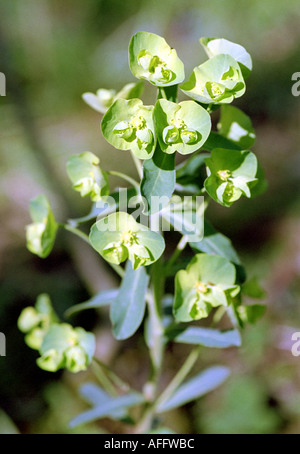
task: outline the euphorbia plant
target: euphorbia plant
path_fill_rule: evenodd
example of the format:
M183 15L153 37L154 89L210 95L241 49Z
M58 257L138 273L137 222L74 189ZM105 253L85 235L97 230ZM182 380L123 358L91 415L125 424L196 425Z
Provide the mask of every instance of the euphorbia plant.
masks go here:
M39 351L38 365L43 369L54 372L64 367L74 373L84 370L91 364L96 367L102 388L92 384L83 385L82 393L94 407L72 420L72 426L107 416L134 425L136 432L163 431L163 413L197 398L221 384L230 375L226 366L214 366L185 381L198 357L201 346L223 348L240 345L240 330L246 323L256 321L263 313L263 305L242 305L242 294L254 297L262 295L255 281L246 281L244 269L229 239L217 232L203 216L210 199L227 208L243 196L250 198L261 193L265 185L262 170L253 152L248 149L254 142L255 136L249 116L229 103L246 92L245 80L252 68L251 57L242 46L218 38L201 38L201 42L210 59L196 67L184 84L184 64L163 38L151 33L140 32L132 37L129 47L129 65L134 76L157 87L157 99L154 105L146 106L140 98L143 82L127 84L121 91L99 89L96 95L87 92L82 98L92 107L103 114L101 129L106 140L118 150L121 158L131 153L139 175L140 182L120 172L101 169L99 158L89 151L68 159L67 172L75 190L83 197L89 197L93 203L90 214L80 219L73 219L63 224L56 221L46 196L40 196L31 201L30 210L33 223L27 227L27 245L29 250L42 258L48 257L54 244L57 229L61 227L77 235L90 244L121 278L120 288L101 292L89 301L70 308L65 315L109 304L113 335L120 341L131 336L144 324L145 338L151 361L149 377L141 392L130 388L99 358L95 358L95 340L93 334L59 321L47 295L40 295L35 306L23 309L18 323L28 345ZM161 391L160 378L166 349L170 341L194 345L190 354L166 388ZM109 175L119 176L130 184L124 203L123 191L110 191ZM181 233L180 241L171 255L164 252L171 228ZM230 330L223 331L216 326L226 313L233 324ZM217 131L212 131L210 113L221 108ZM80 228L81 223L95 219L88 237ZM193 255L188 263L181 252L188 244ZM191 156L176 166L175 153ZM178 102L178 88L192 99ZM166 279L174 290L172 294L165 294ZM132 417L130 407L138 407ZM202 168L206 169L206 179L202 177ZM207 327L207 320L213 323L214 327ZM143 209L134 210L138 203ZM200 325L206 319L205 327Z

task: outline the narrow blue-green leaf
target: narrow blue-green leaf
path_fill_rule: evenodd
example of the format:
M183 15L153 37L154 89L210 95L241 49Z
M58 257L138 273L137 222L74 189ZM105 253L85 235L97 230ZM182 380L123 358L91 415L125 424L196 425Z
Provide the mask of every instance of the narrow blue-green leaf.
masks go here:
M106 404L113 401L114 397L111 396L100 387L92 383L84 383L81 387L79 392L83 399L88 403L94 407L97 408L101 407ZM110 416L114 419L118 419L122 418L126 416L126 412L123 407L122 409L115 410L110 413Z
M169 154L164 153L157 147L153 158L144 162L143 171L143 178L141 184L141 194L146 200L148 205L145 209L146 214L153 214L159 211L168 204L171 197L174 191L176 179L175 164L175 154L167 155Z
M160 404L157 409L158 413L162 413L184 405L189 402L195 400L213 390L222 384L227 379L230 374L230 370L226 367L220 366L214 366L197 375L179 387L171 397L166 401Z
M125 339L133 335L139 327L143 319L145 310L146 300L146 295L149 279L149 277L143 267L133 270L131 262L129 260L126 265L126 269L119 293L111 305L110 316L113 327L113 333L116 339L120 340Z
M215 329L196 327L192 326L187 328L173 339L176 342L181 343L202 345L207 347L216 348L226 348L241 345L241 338L239 332L235 329L222 332L222 331Z
M216 254L225 258L226 258L236 264L240 265L240 261L238 256L231 242L231 240L224 235L216 231L211 224L204 220L204 237L201 241L197 242L191 242L190 244L193 249L204 252L208 254Z
M89 309L93 309L97 308L111 304L118 295L119 291L119 289L113 289L111 290L101 291L96 295L89 300L85 302L75 305L66 310L65 315L68 317L78 312Z
M69 425L73 428L79 425L84 424L95 421L101 418L108 417L114 412L126 409L140 404L144 402L144 398L141 394L135 393L131 393L129 394L120 396L108 401L100 406L86 411L80 414L70 421Z

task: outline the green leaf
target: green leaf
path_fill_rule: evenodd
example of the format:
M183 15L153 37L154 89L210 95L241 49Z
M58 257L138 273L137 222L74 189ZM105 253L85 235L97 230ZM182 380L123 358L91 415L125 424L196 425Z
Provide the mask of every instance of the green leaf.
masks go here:
M193 193L197 194L202 189L204 180L202 177L202 169L204 169L204 159L210 156L208 153L195 153L188 159L176 167L176 189Z
M141 184L141 194L145 199L147 203L147 207L145 207L145 214L153 214L159 211L168 204L174 191L176 178L175 167L175 155L169 155L161 151L158 146L152 159L144 162L143 169L143 178Z
M257 166L257 171L255 177L257 181L255 185L252 187L250 187L251 197L252 198L256 197L260 195L265 192L268 186L268 184L265 178L265 173L260 163L258 161Z
M104 403L100 406L98 406L90 410L84 412L80 414L76 417L70 422L70 427L75 427L79 425L89 423L105 417L109 417L116 412L129 408L133 407L140 404L144 402L144 396L138 393L132 393L123 395L110 400Z
M207 151L211 151L216 148L235 149L239 150L241 149L239 145L216 132L212 131L211 132L207 140L201 148Z
M165 246L163 237L158 233L151 230L147 227L141 224L137 223L133 217L127 213L123 212L118 212L110 215L98 221L92 226L90 234L90 242L94 249L106 260L112 263L119 264L129 258L133 265L134 270L141 266L148 266L157 260L163 253Z
M240 266L240 260L235 249L234 248L230 239L224 235L220 233L208 222L204 220L204 237L201 241L197 242L190 242L191 247L197 251L204 252L208 254L215 254L225 258L234 263Z
M254 144L256 136L252 125L251 118L242 111L236 107L229 105L222 105L221 108L221 114L219 122L217 126L220 133L222 135L236 143L243 149L248 149Z
M192 197L187 197L173 196L168 206L162 210L161 214L165 223L166 221L168 226L172 225L175 231L179 231L182 235L186 235L189 242L194 241L199 241L203 238L204 230L204 196Z
M213 307L217 307L221 305L228 306L231 301L231 297L235 296L239 292L240 288L235 284L236 278L236 271L234 265L221 256L202 254L197 254L191 261L186 270L180 270L175 277L175 297L173 311L176 320L186 322L207 317Z
M194 69L188 81L183 84L180 88L186 95L201 103L208 104L216 104L231 103L234 99L243 95L245 91L245 84L239 64L228 54L219 54Z
M242 293L245 295L255 299L262 299L266 297L266 292L261 286L259 283L257 276L254 276L254 277L243 284L242 289Z
M226 331L222 331L215 329L205 328L192 326L185 329L173 338L172 340L179 343L202 345L206 347L217 348L226 348L235 346L237 347L241 345L241 338L239 332L235 329ZM171 332L171 336L173 337Z
M42 258L46 258L52 250L55 241L56 233L58 226L56 222L47 198L43 194L30 201L30 213L33 223L27 226L26 227L26 237L28 250Z
M228 40L220 38L200 38L200 42L210 59L211 58L220 54L228 54L236 60L240 65L245 80L249 75L252 69L252 60L250 54L246 51L244 47L238 44L232 42Z
M80 192L82 197L89 196L92 201L96 202L109 194L109 186L107 173L99 167L100 160L92 152L85 152L78 155L71 156L68 160L67 165L67 173L73 184L73 189Z
M131 150L139 159L150 159L154 152L156 144L156 137L152 115L153 111L153 106L144 106L140 99L133 99L127 100L121 99L117 99L114 103L108 110L102 119L101 126L104 137L111 145L120 150Z
M124 86L118 93L113 89L101 89L97 90L96 95L92 93L88 92L82 95L83 100L91 107L95 110L103 114L107 111L109 107L113 104L115 100L121 98L126 99L139 98L143 91L144 85L142 81L137 83L129 83Z
M263 317L266 311L266 305L255 304L254 305L240 306L237 308L238 314L242 321L242 322L247 323L254 324L262 317Z
M137 270L134 271L129 261L126 266L126 271L117 298L112 303L110 309L110 316L113 327L113 333L116 339L120 340L128 338L134 334L139 327L144 317L146 302L146 294L149 281L149 277L143 267L141 267Z
M200 148L205 142L209 135L211 128L211 121L210 116L205 109L193 101L184 101L178 104L164 99L159 99L156 103L154 109L154 122L158 137L159 144L162 151L169 154L175 153L176 151L183 155L192 153Z
M176 51L169 46L165 40L165 39L155 34L146 32L137 32L132 38L129 45L129 65L133 75L139 79L146 79L151 83L159 87L164 86L176 85L184 80L184 65L178 57Z
M251 194L250 188L256 184L257 180L255 176L257 172L257 160L255 155L251 152L247 150L231 150L219 148L211 151L211 157L206 159L208 177L205 181L205 189L212 198L223 206L230 206L243 195L250 198Z
M80 388L79 392L82 398L88 403L94 407L97 408L101 407L114 400L114 398L98 386L92 383L84 383ZM126 412L124 408L112 411L109 416L113 419L117 419L118 420L123 418L126 416Z
M78 304L75 305L66 310L65 314L67 318L68 317L77 313L84 310L91 309L96 309L103 306L110 305L118 295L118 289L111 289L113 290L108 290L99 292L99 293L92 298L85 302Z
M189 402L195 400L213 390L222 384L227 379L230 374L230 372L228 368L221 366L214 366L197 375L179 387L169 399L159 405L157 409L158 413L162 413L182 406Z

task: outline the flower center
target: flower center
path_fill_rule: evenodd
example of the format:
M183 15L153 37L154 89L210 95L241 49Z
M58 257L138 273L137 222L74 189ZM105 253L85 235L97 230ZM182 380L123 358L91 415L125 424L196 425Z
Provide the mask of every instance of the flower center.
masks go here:
M206 85L207 90L212 99L218 98L222 95L223 95L225 91L225 87L221 84L219 84L215 82L207 82Z
M135 234L130 231L125 231L124 233L123 231L121 238L121 242L129 246L131 246L136 240L136 234Z
M219 170L217 173L218 176L220 180L224 181L224 182L228 180L228 179L231 175L231 172L228 170Z
M203 282L199 281L197 283L196 281L195 288L198 294L205 293L207 293L208 289L208 288Z
M154 56L145 49L139 52L138 58L138 62L141 67L146 71L150 73L154 79L160 82L167 83L171 81L173 76L172 71L167 68L166 62L156 55Z

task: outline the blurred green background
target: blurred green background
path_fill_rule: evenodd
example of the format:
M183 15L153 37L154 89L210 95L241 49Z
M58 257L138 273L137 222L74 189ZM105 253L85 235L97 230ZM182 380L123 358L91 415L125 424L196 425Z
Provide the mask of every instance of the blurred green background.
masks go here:
M300 15L299 0L234 0L220 1L172 0L71 0L0 0L0 70L7 78L7 97L0 97L0 216L0 331L6 334L8 356L0 358L0 433L101 433L104 429L118 433L119 427L106 421L71 430L67 422L86 406L76 392L79 384L93 378L88 374L51 374L39 370L35 364L35 354L26 347L16 327L16 320L22 308L33 303L40 292L48 292L61 316L67 307L83 301L96 292L115 285L116 279L94 252L75 238L59 233L54 252L44 261L30 254L25 247L24 226L29 223L28 204L30 199L40 193L47 193L59 221L88 213L89 204L72 191L65 172L66 159L72 154L90 150L98 155L105 169L123 170L135 175L130 155L111 149L100 134L100 116L81 101L81 93L101 88L119 88L133 80L127 61L127 49L130 38L137 31L150 31L165 37L185 63L186 75L206 58L198 42L201 36L223 37L241 44L252 54L254 66L245 94L236 104L251 116L258 137L254 149L265 170L269 185L267 192L256 200L240 200L229 210L211 203L209 217L216 227L231 238L247 268L249 277L258 276L267 292L267 313L263 320L245 330L243 348L223 351L203 349L201 367L216 363L229 365L233 375L222 387L196 403L168 415L166 424L178 433L300 433L300 359L291 355L291 333L300 330L300 203L299 199L300 163L299 145L300 99L291 95L292 73L300 71ZM121 344L111 337L107 313L90 311L74 321L89 329L95 329L97 334L97 355L114 366L121 376L138 387L142 386L148 370L147 356L141 333ZM186 347L177 345L168 351L162 383L168 382L186 355ZM152 102L154 91L149 85L143 96L145 102Z

